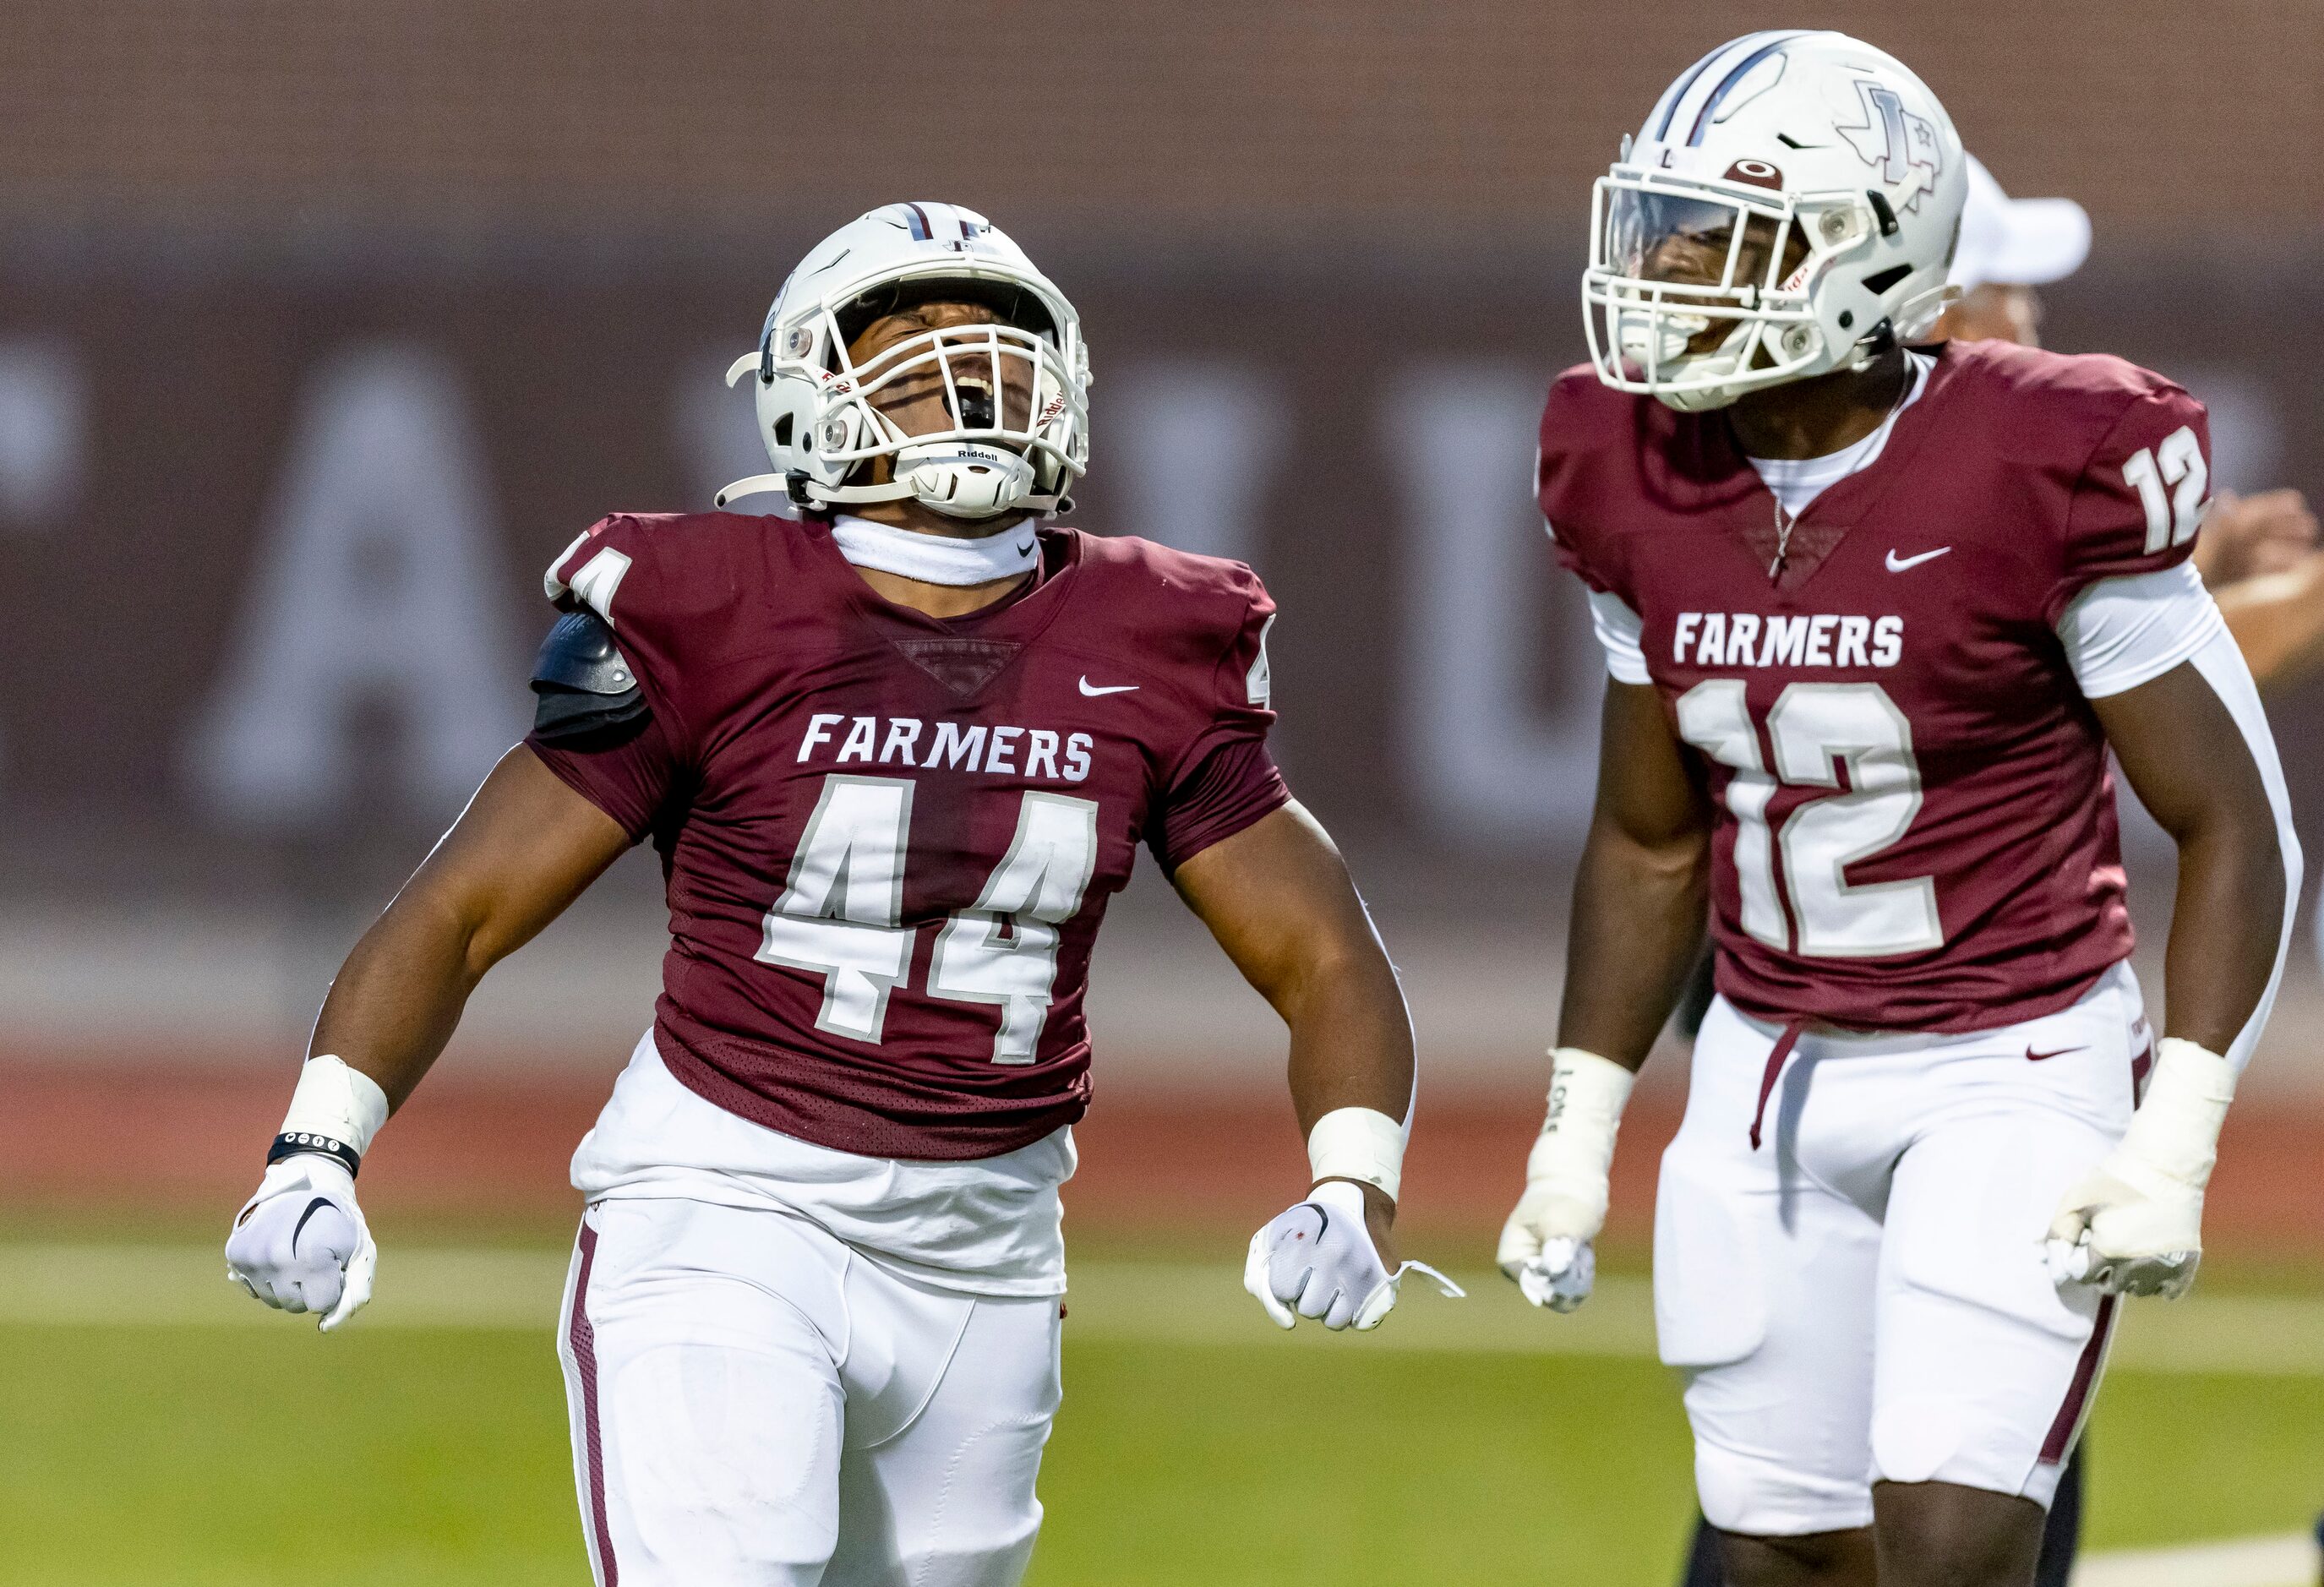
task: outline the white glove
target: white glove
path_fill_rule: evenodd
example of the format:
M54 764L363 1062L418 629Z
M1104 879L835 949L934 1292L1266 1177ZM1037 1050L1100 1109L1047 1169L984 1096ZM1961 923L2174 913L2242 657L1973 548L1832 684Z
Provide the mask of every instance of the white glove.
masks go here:
M2120 1143L2066 1195L2049 1230L2044 1254L2053 1283L2088 1283L2107 1293L2179 1297L2191 1287L2200 1259L2200 1221L2205 1192L2236 1075L2227 1060L2190 1041L2168 1037L2160 1043L2146 1093Z
M1497 1262L1531 1304L1562 1313L1572 1311L1588 1298L1595 1280L1594 1239L1603 1227L1608 1207L1610 1164L1620 1116L1636 1078L1632 1070L1582 1049L1561 1047L1553 1052L1553 1075L1545 1125L1528 1155L1526 1188L1501 1233Z
M346 1323L371 1296L377 1251L355 1198L352 1174L335 1158L300 1152L268 1166L258 1191L241 1210L226 1248L228 1277L268 1306L293 1313L321 1312L320 1331L329 1333Z
M1378 1326L1395 1306L1404 1274L1416 1269L1434 1279L1443 1294L1458 1299L1465 1292L1427 1264L1408 1261L1388 1273L1369 1233L1362 1186L1344 1180L1332 1180L1314 1186L1308 1199L1287 1209L1252 1237L1247 1257L1243 1285L1280 1328L1291 1329L1300 1316L1319 1320L1326 1329L1368 1331Z

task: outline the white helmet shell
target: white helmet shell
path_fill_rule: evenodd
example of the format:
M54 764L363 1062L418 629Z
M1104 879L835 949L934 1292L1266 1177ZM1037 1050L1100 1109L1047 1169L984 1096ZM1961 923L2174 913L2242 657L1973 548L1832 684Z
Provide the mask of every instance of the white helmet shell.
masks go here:
M945 203L888 204L842 227L814 247L785 283L766 317L758 350L730 367L728 384L754 375L759 431L776 472L733 483L717 494L718 506L745 494L779 489L805 507L912 498L951 516L973 519L1020 511L1055 512L1086 466L1089 364L1077 312L1014 242L976 212ZM891 302L959 295L994 305L1001 322L950 327L906 337L858 367L849 354L849 340ZM908 434L882 411L877 395L905 379L923 389L929 376L941 382L947 425ZM888 484L850 484L868 460L891 458Z
M1965 154L1948 115L1926 85L1894 57L1836 31L1775 31L1749 34L1710 53L1671 85L1593 193L1591 261L1583 275L1584 318L1599 377L1610 387L1649 394L1683 411L1726 406L1746 392L1863 364L1890 345L1924 336L1954 292L1944 284L1966 191ZM1692 252L1693 268L1674 268L1665 251L1675 241Z

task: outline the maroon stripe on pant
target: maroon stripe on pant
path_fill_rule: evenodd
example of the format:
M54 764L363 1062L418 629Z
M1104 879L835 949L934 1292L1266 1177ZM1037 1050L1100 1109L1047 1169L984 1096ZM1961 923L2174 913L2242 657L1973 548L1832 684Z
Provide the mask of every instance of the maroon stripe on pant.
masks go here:
M2118 1297L2110 1294L2100 1296L2089 1338L2080 1358L2067 1392L2040 1451L2040 1463L2057 1464L2065 1457L2097 1378L2114 1320Z
M594 1329L586 1312L586 1298L597 1241L596 1232L585 1222L578 1233L579 1268L568 1325L568 1342L581 1383L590 1521L593 1530L604 1587L618 1587L618 1569L610 1536L604 1486L597 1391L597 1372L594 1344Z

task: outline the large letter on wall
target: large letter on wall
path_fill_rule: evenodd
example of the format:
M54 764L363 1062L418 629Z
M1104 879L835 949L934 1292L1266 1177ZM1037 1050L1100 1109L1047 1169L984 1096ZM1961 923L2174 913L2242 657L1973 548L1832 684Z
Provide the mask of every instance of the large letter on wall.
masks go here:
M1410 780L1430 818L1466 842L1578 840L1593 797L1596 707L1602 692L1603 662L1577 582L1555 569L1533 498L1532 466L1547 376L1499 364L1435 364L1405 373L1386 411L1387 442L1406 505L1405 731Z
M347 740L349 706L359 699L385 702L403 721L401 775L406 794L431 816L448 813L523 730L523 689L478 447L454 373L433 355L392 346L346 353L318 371L301 401L283 476L254 566L244 617L189 757L197 787L224 816L254 821L306 820L325 815L346 795L355 765Z
M1167 362L1141 364L1106 381L1112 393L1101 413L1107 428L1093 435L1093 454L1127 480L1127 521L1134 532L1182 550L1258 562L1258 508L1268 483L1263 469L1276 457L1286 419L1275 389L1255 370L1233 364Z

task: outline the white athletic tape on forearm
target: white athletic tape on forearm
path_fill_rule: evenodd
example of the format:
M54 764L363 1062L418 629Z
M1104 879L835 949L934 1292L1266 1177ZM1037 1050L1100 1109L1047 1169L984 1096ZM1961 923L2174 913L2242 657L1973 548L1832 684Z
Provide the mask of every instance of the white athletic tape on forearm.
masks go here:
M376 1082L332 1055L312 1056L304 1064L281 1129L284 1135L309 1133L319 1135L351 1148L359 1156L368 1150L372 1139L389 1115L389 1100Z
M1577 1199L1599 1200L1603 1197L1620 1118L1637 1077L1632 1070L1584 1049L1561 1047L1552 1051L1553 1075L1545 1122L1527 1158L1527 1183L1570 1186Z
M2204 1187L2215 1164L2217 1143L2236 1086L2236 1074L2227 1060L2193 1042L2169 1037L2160 1042L2144 1093L2118 1149L2121 1154L2188 1186Z
M1312 1180L1343 1179L1375 1186L1392 1201L1397 1198L1405 1142L1404 1126L1384 1113L1370 1108L1348 1107L1327 1112L1314 1126L1307 1140Z

